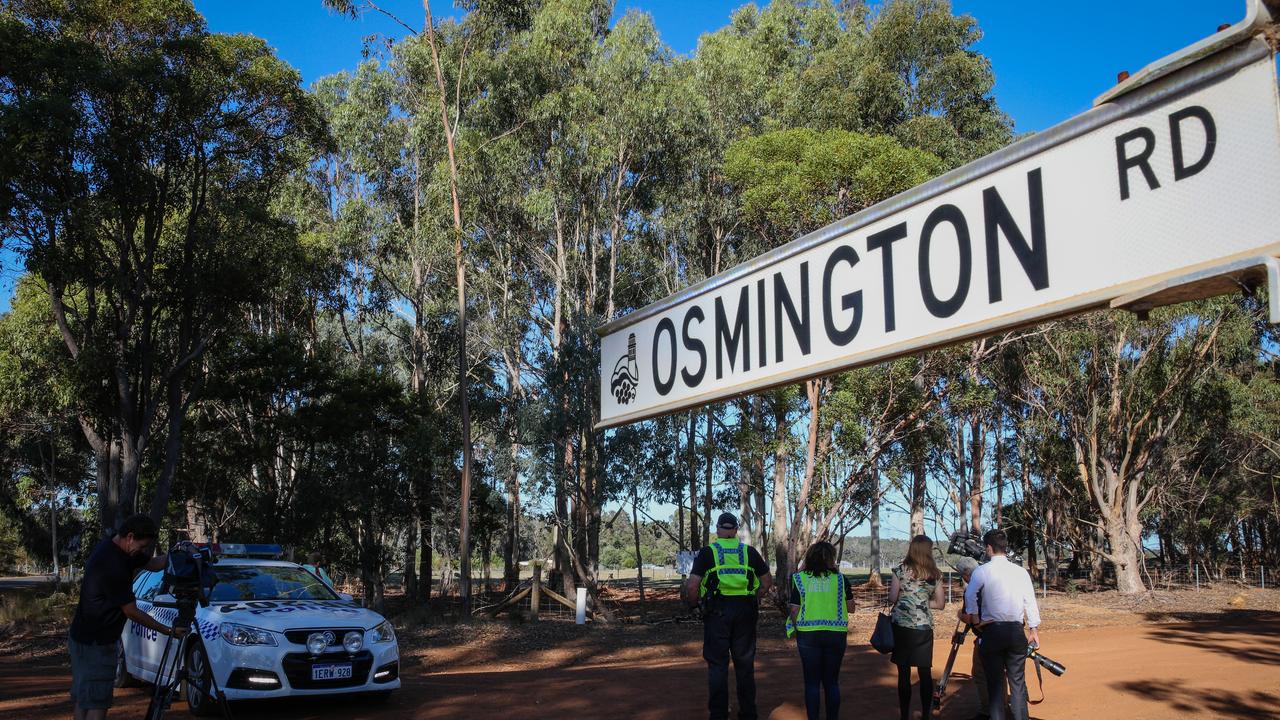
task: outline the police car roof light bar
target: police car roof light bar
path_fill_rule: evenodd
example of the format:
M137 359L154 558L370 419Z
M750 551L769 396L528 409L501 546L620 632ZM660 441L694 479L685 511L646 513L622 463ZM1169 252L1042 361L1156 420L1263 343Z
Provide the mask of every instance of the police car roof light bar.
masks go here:
M278 544L252 544L230 543L217 543L207 545L215 555L223 557L241 557L277 559L283 556L283 548Z

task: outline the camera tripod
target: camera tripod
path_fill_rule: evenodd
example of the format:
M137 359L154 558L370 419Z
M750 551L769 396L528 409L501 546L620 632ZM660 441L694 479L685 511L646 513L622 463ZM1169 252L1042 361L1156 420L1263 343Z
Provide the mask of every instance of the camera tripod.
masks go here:
M193 615L189 618L183 617L183 608L179 608L179 617L173 626L182 627L184 618L189 631L178 641L176 650L170 658L174 639L171 634L167 640L157 670L153 694L145 716L146 720L161 720L171 704L174 696L185 679L189 689L188 693L200 693L217 703L225 720L231 720L231 715L225 695L218 686L211 668L207 667L208 659L204 656L206 666L193 673L186 663L190 649L200 636L197 630Z
M960 620L953 634L951 648L942 674L933 691L933 711L935 716L940 714L942 701L953 669L959 648L964 644L964 640L972 626Z
M954 665L959 648L964 644L965 636L972 630L976 640L981 634L980 627L959 621L953 634L951 648L942 674L933 691L933 712L936 717L940 715L942 702ZM1027 700L1031 706L1043 702L1044 698L1043 680L1040 667L1047 669L1055 676L1061 676L1067 671L1065 666L1039 653L1038 646L1034 644L1028 644L1026 658L1032 660L1035 668L1041 696L1040 700ZM978 652L976 645L974 651Z

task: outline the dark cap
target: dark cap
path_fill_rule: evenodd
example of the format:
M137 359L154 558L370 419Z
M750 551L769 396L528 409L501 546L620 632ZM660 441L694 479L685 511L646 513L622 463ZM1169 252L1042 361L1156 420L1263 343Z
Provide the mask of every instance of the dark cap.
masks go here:
M717 521L717 527L724 529L738 529L738 519L731 513L725 512L720 515Z

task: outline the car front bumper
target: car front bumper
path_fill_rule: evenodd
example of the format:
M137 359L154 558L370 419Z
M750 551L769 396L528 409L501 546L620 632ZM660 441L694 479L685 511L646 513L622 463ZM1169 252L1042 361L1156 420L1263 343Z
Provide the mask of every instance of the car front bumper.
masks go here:
M262 699L295 696L331 695L387 691L400 688L398 647L395 642L367 646L357 653L328 652L316 657L310 656L305 648L289 644L277 647L234 647L219 638L208 643L207 647L217 683L229 700ZM353 675L351 679L331 680L311 680L311 667L315 664L344 663L352 663ZM276 685L247 682L248 677L264 678L272 675L279 681Z

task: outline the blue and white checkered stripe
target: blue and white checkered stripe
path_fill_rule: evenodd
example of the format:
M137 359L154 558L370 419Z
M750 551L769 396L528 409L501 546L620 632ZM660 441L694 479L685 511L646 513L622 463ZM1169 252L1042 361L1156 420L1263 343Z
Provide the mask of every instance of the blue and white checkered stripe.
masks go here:
M220 629L220 625L207 622L203 620L197 620L197 626L199 633L204 640L211 641L216 639Z
M149 603L140 602L140 608L147 612L159 621L172 626L177 618L177 610L173 608L155 607ZM197 619L197 629L201 637L208 642L217 639L221 624L211 623L203 620Z
M793 573L793 581L798 590L800 597L800 608L797 619L797 626L804 624L804 618L806 607L805 600L806 590L801 573Z
M152 608L150 614L159 621L172 625L177 617L177 613L176 609L170 608Z

